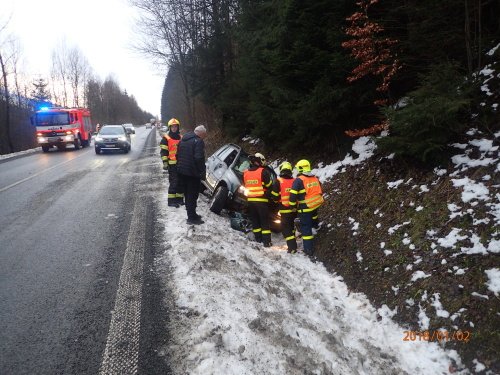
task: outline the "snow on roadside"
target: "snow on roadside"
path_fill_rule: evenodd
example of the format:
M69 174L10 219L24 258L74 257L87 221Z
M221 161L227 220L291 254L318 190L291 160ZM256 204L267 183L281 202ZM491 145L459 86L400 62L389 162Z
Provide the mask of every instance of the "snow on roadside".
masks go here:
M230 230L228 219L209 213L205 197L200 197L199 210L206 223L193 229L185 224L185 210L168 207L165 197L160 201L162 216L161 222L165 226L164 253L155 260L155 267L169 291L165 301L170 304L170 343L167 349L174 373L207 374L318 374L385 373L446 374L453 359L461 367L460 359L454 350L444 351L436 343L403 341L405 330L390 319L394 313L386 308L376 310L362 293L350 293L346 285L338 275L329 273L320 263L313 263L301 253L291 257L281 246L265 249L247 239L242 233ZM279 236L272 240L278 243Z
M349 154L341 161L340 161L324 166L320 163L319 167L312 170L312 173L319 178L322 183L323 183L340 172L345 171L345 167L348 166L358 165L373 156L376 149L376 145L374 141L371 137L360 137L354 141L352 148L354 153L358 154L358 158L354 158Z
M6 154L0 155L0 160L8 159L21 155L29 154L37 152L41 152L41 147L37 147L35 148L26 150L13 153Z

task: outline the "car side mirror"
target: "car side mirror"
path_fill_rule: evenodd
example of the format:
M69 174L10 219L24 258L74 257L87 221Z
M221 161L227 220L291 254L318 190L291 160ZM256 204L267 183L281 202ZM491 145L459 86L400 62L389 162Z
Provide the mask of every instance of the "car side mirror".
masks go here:
M131 134L131 130L130 129L126 129L126 132L127 134Z

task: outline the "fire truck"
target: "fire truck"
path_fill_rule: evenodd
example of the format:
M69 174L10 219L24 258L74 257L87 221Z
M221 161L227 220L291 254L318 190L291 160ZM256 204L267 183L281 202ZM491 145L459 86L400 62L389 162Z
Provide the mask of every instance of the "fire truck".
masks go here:
M48 152L50 148L55 146L60 150L65 149L67 145L73 145L75 149L79 149L90 144L92 133L92 128L90 110L83 108L44 107L36 111L31 119L32 125L36 126L36 132L38 144L41 145L43 152Z

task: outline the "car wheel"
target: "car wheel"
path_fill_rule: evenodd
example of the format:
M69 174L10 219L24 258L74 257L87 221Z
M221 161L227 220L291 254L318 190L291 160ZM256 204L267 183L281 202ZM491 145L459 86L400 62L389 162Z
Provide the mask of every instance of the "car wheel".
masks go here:
M222 185L216 189L216 190L214 194L210 203L210 210L216 214L220 214L220 213L226 204L226 203L228 196L228 190L226 186Z
M49 152L50 147L48 146L42 146L42 151L45 152Z
M77 150L81 148L81 141L79 137L78 136L74 142L74 146L75 150Z
M129 151L129 148L124 148L123 150L126 155Z
M101 149L99 147L95 147L95 152L96 154L100 154L101 153Z

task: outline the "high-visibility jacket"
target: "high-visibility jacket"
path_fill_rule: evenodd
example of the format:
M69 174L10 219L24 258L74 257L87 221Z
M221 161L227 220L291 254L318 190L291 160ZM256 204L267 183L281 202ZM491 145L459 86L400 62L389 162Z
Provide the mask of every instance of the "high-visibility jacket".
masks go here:
M314 176L299 175L294 181L290 193L290 205L293 206L297 205L297 211L301 213L304 212L309 212L313 211L323 204L324 200L321 185L318 178Z
M288 178L278 177L279 184L280 188L280 200L281 206L279 212L282 213L287 213L295 211L295 209L290 206L290 191L291 191L294 180L293 178Z
M167 161L169 165L177 164L177 157L176 159L178 145L180 142L182 137L181 136L177 139L172 138L169 134L165 134L160 144L161 152L161 157L164 162Z
M245 171L243 175L244 185L246 192L247 199L250 203L252 201L261 202L268 202L268 198L264 196L266 192L265 186L265 182L263 180L263 175L264 167L259 167L255 169L249 169ZM269 186L272 182L270 181L267 186Z

